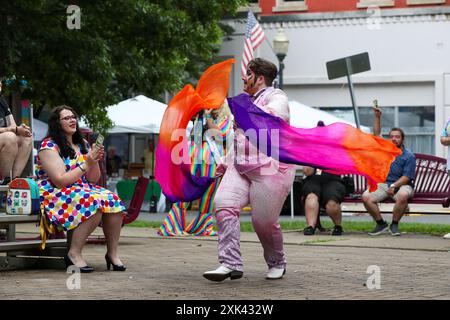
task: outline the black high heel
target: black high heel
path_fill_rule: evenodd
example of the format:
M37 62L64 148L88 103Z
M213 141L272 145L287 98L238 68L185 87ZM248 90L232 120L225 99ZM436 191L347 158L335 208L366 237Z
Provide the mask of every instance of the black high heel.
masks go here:
M79 267L80 273L90 273L94 271L94 268L90 266L86 265L87 266ZM64 255L64 261L66 265L66 269L67 268L70 266L75 265L68 256L67 254L65 257Z
M113 263L112 262L108 255L105 255L106 265L107 263L107 268L109 271L112 264L113 270L114 271L124 271L126 270L126 266L124 265L116 265Z

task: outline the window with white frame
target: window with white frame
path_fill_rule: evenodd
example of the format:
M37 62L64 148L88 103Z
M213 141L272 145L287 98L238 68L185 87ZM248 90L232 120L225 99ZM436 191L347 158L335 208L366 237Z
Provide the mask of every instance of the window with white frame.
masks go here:
M405 145L407 149L414 153L435 154L435 106L392 106L384 107L380 107L382 111L381 126L381 133L383 137L388 138L390 129L394 127L400 127L405 133ZM349 121L354 123L354 116L352 107L322 107L320 109L328 112L344 120ZM374 113L373 115L372 107L358 107L358 113L360 121L360 125L368 127L372 130Z
M395 0L359 0L359 1L357 4L357 8L366 8L370 6L386 7L390 7L395 5Z
M272 8L273 13L274 12L295 11L304 11L308 10L307 1L308 0L276 0L276 6Z
M254 13L261 13L262 11L259 4L259 0L249 0L247 6L243 6L238 9L239 12L247 11L250 10Z
M432 4L442 4L446 3L446 0L407 0L407 5L415 5Z

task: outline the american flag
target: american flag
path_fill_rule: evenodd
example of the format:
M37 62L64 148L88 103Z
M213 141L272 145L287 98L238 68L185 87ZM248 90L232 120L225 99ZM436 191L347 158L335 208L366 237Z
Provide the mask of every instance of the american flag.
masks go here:
M265 38L265 35L263 30L256 19L252 11L249 11L248 14L247 26L245 34L245 38L244 49L241 66L241 70L243 77L246 73L247 67L248 62L254 58L254 51L258 48Z

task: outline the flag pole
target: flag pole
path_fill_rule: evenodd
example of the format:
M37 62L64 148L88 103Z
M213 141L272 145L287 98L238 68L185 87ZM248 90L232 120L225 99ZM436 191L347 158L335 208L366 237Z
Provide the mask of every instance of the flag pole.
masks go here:
M272 46L272 45L268 39L266 35L265 38L264 36L265 40L267 43L269 47L276 57L276 54ZM249 7L249 10L247 11L252 12L252 13L256 18L256 16ZM259 24L259 21L258 22Z
M269 47L276 57L276 54L272 46L267 37L266 35L265 40L267 43Z

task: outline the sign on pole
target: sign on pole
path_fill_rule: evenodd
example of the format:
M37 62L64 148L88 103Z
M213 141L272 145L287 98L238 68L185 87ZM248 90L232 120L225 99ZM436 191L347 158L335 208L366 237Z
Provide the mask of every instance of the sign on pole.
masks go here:
M327 62L326 64L329 81L330 80L346 76L348 81L356 125L360 129L359 119L357 111L357 106L354 94L354 89L351 77L352 74L360 73L362 72L371 70L370 61L368 52L359 54L339 59Z

